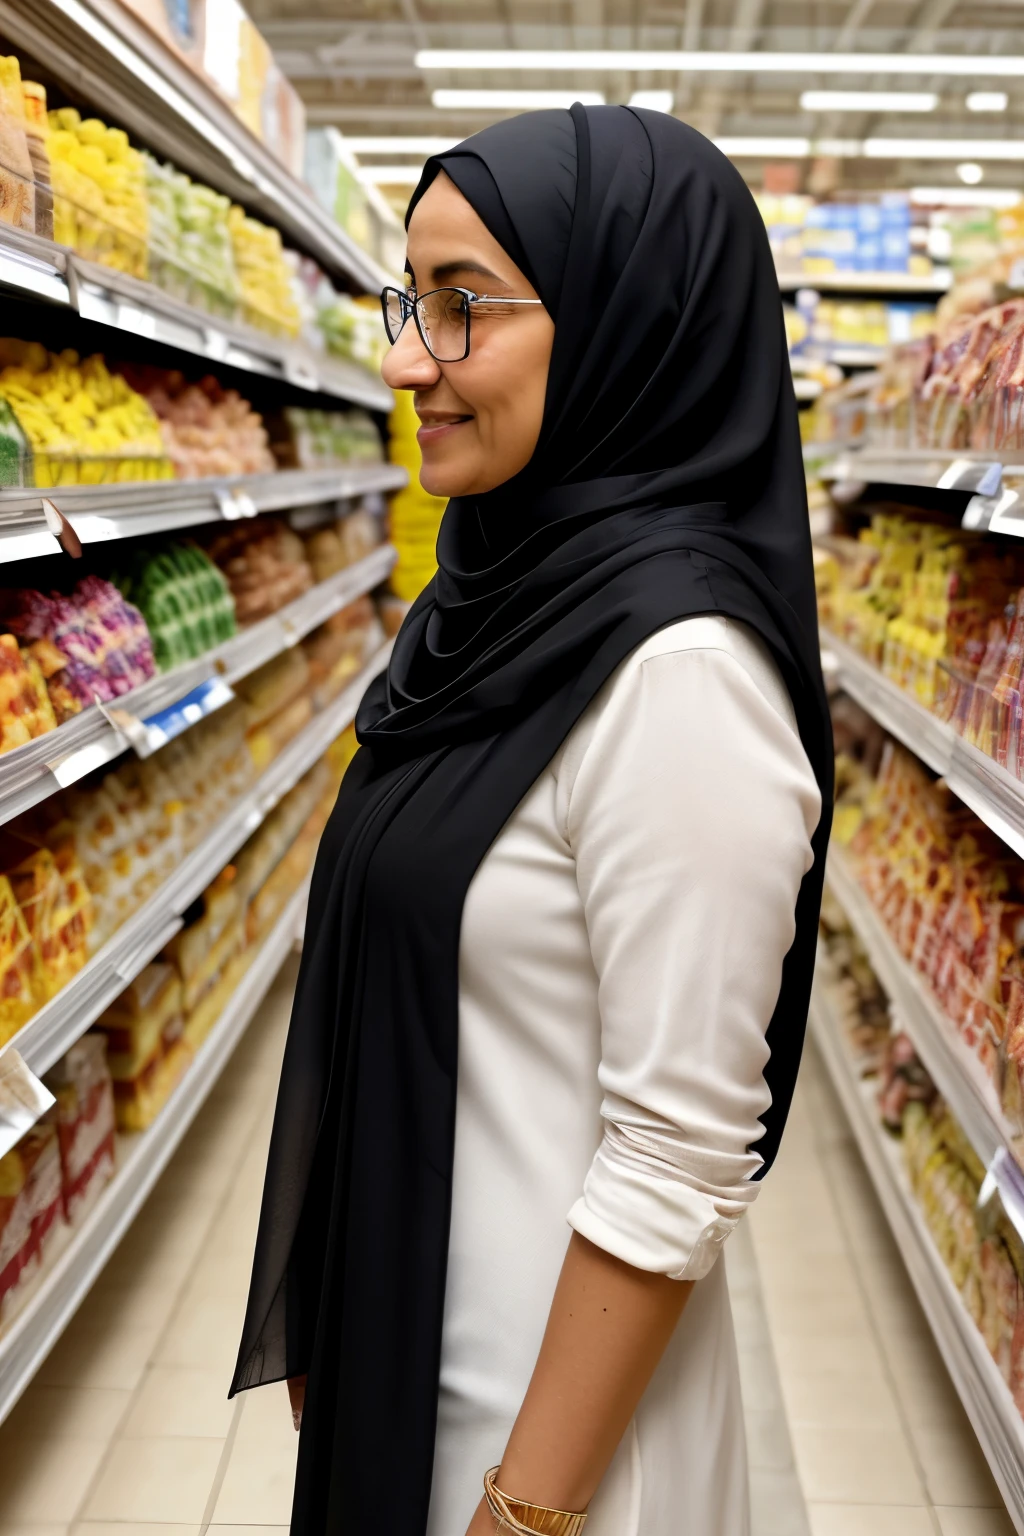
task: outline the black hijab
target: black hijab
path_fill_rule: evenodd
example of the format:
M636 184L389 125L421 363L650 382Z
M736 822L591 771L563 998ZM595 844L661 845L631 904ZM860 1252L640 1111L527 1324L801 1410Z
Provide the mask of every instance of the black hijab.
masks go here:
M309 1372L291 1530L309 1536L371 1529L378 1536L421 1536L426 1529L433 1458L452 1179L457 1056L459 931L466 888L491 843L613 669L654 630L690 615L717 613L744 621L761 635L779 662L825 805L768 1036L771 1102L757 1150L770 1166L790 1103L806 1021L831 800L831 741L819 665L810 542L801 453L778 289L765 231L750 194L733 166L701 135L663 113L580 106L505 120L428 163L409 212L443 168L540 294L556 323L545 418L531 464L498 491L450 501L439 530L437 575L413 606L398 636L388 671L367 690L356 720L361 749L348 770L314 868L307 934L278 1101L247 1316L233 1390Z

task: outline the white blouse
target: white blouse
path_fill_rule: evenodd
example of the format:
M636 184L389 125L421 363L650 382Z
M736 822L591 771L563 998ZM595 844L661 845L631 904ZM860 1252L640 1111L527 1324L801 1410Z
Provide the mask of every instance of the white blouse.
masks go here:
M769 652L752 632L732 620L700 616L655 633L619 667L506 824L471 883L463 916L460 955L459 1062L453 1202L429 1536L463 1536L479 1500L483 1471L499 1462L532 1373L568 1240L568 1226L635 1267L699 1283L591 1507L586 1536L744 1536L748 1528L745 1452L734 1340L719 1250L757 1192L759 1118L768 1107L766 1029L778 997L783 959L793 940L798 886L812 862L810 839L820 815L820 795L798 736L790 700Z

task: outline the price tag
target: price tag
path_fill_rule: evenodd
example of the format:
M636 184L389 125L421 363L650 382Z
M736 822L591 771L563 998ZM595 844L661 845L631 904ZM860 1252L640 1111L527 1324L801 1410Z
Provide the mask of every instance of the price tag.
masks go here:
M36 1122L56 1101L49 1089L39 1080L16 1050L9 1048L0 1055L0 1157L9 1151Z
M284 361L284 375L286 382L296 387L315 392L320 390L320 381L318 375L310 363L305 359L286 354Z
M205 331L205 348L207 356L215 361L222 362L226 359L229 348L228 338L220 331L210 328Z
M226 487L220 487L215 491L221 516L230 521L252 518L258 515L258 508L252 496L247 491Z

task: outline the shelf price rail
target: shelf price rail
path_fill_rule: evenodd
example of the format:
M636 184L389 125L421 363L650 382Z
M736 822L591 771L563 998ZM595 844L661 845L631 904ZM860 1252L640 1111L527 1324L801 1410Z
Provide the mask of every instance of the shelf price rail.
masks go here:
M843 1108L909 1275L953 1381L1004 1498L1015 1530L1024 1536L1024 1422L978 1328L945 1268L907 1180L897 1148L880 1126L872 1089L859 1080L829 998L829 966L819 963L809 1017L811 1031Z
M61 553L62 522L66 521L83 546L126 538L180 530L205 524L243 519L265 512L281 512L403 487L409 475L400 465L381 463L351 464L316 470L279 470L260 475L175 481L142 481L96 486L72 486L50 489L0 488L0 564Z
M1024 537L1024 458L1020 453L994 453L977 450L933 448L884 448L875 446L835 444L821 455L826 461L815 466L816 477L834 487L836 494L854 501L871 485L913 491L917 502L923 489L942 493L942 503L957 510L964 530ZM804 458L813 457L814 444L804 444Z
M318 760L352 720L368 683L386 665L392 642L383 646L349 686L296 735L233 807L181 863L173 875L110 938L74 977L3 1047L16 1049L32 1071L41 1075L63 1055L182 926L182 915L286 794Z
M316 586L270 617L245 629L195 660L156 676L116 701L116 708L139 722L172 706L209 683L225 684L211 700L214 708L231 698L230 685L292 646L335 613L385 580L395 562L394 546L384 545L361 561ZM108 713L94 705L49 733L0 756L0 826L125 751L132 744ZM195 715L196 721L209 711L210 694Z
M261 945L218 1020L152 1126L141 1134L119 1139L117 1171L79 1227L69 1233L62 1248L26 1303L0 1335L0 1423L8 1415L95 1282L211 1091L302 930L308 891L308 879L290 900L281 917Z

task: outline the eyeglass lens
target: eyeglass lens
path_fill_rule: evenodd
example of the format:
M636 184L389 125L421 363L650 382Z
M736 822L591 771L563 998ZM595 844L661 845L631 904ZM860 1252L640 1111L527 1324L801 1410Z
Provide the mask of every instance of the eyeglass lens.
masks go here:
M469 310L464 294L453 288L442 288L427 294L418 303L418 314L423 338L429 350L436 360L446 362L463 360L467 353L467 327ZM406 296L393 289L386 294L385 317L389 336L393 344L397 340L409 311L410 303Z

